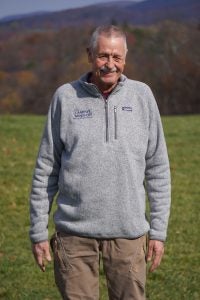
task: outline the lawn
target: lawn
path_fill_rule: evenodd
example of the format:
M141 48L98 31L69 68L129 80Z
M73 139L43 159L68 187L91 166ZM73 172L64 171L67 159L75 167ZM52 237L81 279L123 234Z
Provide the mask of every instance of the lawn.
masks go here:
M0 223L0 299L11 300L54 300L61 299L54 284L52 264L47 267L47 271L43 274L37 267L31 254L31 249L28 235L29 225L29 207L28 202L32 173L45 118L41 116L0 116L0 202L1 206ZM200 115L192 116L175 116L162 118L168 146L172 175L172 207L164 259L159 269L154 273L148 274L147 287L147 300L200 300L200 248L199 237L200 219L199 215L200 207L199 161L200 147ZM101 272L101 300L106 300L105 280ZM52 220L49 231L53 232Z

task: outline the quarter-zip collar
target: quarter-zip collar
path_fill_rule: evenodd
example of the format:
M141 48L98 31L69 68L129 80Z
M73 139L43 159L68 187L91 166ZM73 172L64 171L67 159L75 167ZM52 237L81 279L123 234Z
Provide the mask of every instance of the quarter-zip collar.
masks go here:
M87 92L96 97L98 97L102 96L102 93L101 93L96 85L87 81L91 73L89 72L80 77L79 82L81 85ZM124 85L127 79L128 78L124 75L121 75L120 79L118 83L111 93L112 94L114 94L118 92Z
M94 97L96 97L102 99L104 103L105 115L105 139L106 143L108 143L110 138L109 137L110 133L109 126L110 122L109 119L113 117L113 116L109 115L109 111L111 112L113 108L114 113L114 131L115 131L114 135L115 141L117 138L117 106L121 99L120 92L118 97L118 92L123 88L127 81L127 77L125 75L121 75L120 79L118 83L106 99L95 84L88 82L88 79L91 73L85 73L79 80L79 82L83 89L88 93ZM115 95L116 96L108 101L108 97L113 97L111 96Z

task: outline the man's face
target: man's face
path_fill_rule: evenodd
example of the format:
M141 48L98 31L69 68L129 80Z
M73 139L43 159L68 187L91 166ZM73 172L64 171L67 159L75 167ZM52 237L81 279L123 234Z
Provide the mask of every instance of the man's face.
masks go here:
M91 79L94 84L96 84L100 91L104 92L108 92L112 90L116 85L124 69L125 64L126 52L125 43L123 37L107 37L101 34L98 39L97 46L95 50L91 54L90 50L88 53L88 57L89 61L92 65L92 77Z

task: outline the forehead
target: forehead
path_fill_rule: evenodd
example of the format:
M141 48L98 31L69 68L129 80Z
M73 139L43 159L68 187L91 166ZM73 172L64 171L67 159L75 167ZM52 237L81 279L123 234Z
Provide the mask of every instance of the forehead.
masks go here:
M125 42L123 38L124 37L120 37L112 36L108 37L104 35L100 35L97 41L97 45L96 50L98 52L113 52L118 53L122 55L124 55L126 52Z

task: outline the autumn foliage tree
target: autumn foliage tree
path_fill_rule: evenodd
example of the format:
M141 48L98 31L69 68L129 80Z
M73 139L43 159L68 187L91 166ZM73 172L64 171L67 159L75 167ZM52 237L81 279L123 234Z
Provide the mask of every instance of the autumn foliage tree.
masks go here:
M81 28L74 27L62 29L58 31L54 30L27 32L23 32L11 35L6 39L0 40L0 113L33 113L42 114L46 113L53 94L56 88L60 85L78 78L82 73L86 72L91 68L88 63L85 49L87 46L89 37L94 28L88 25ZM149 84L155 94L160 110L162 114L175 114L196 113L200 113L198 83L200 75L199 66L199 29L193 25L185 25L168 21L149 27L135 27L124 24L124 29L126 30L129 50L126 64L125 73L130 78L143 81Z

